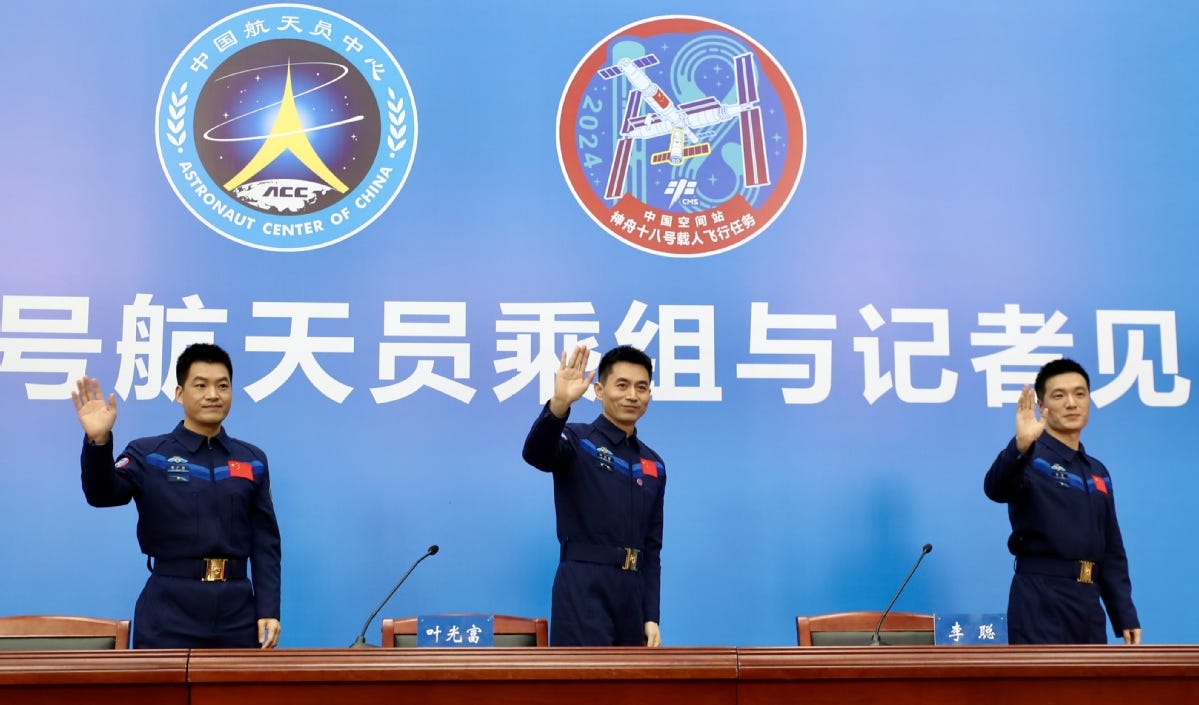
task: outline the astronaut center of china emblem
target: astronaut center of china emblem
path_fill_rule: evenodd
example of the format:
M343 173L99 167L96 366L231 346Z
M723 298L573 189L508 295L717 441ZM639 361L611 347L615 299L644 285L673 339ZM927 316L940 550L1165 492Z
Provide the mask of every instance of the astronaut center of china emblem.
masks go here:
M662 16L630 24L605 37L580 61L562 93L557 124L559 161L566 180L580 206L606 233L639 250L670 257L700 257L726 252L760 235L785 209L798 185L806 153L806 131L802 107L790 78L766 49L734 28L709 19L686 16Z
M204 30L178 55L161 87L155 121L157 149L164 174L184 206L210 230L252 248L273 251L300 251L320 248L345 240L368 226L390 206L405 182L414 159L417 137L416 109L407 78L389 49L364 27L341 15L309 5L273 4L250 8L225 17Z

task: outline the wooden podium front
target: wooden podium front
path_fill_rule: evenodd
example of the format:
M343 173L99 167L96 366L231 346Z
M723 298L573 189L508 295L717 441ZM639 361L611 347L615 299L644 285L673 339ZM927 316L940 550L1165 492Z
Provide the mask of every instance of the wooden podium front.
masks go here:
M228 705L235 703L262 705L323 705L358 702L472 705L484 703L519 703L523 705L562 705L570 703L717 705L736 702L736 650L731 648L617 649L575 648L515 648L447 649L412 648L329 651L279 650L251 660L231 651L193 652L189 673L192 686L192 705Z
M66 703L105 705L188 705L187 663L189 655L187 650L160 650L154 651L108 650L102 651L54 651L34 652L0 651L0 705L48 705Z
M814 705L853 703L857 705L923 705L928 703L1007 705L1110 703L1199 703L1199 646L1136 646L1110 645L1106 646L1018 646L816 647L739 650L738 701L741 705L792 702Z
M517 703L537 705L580 703L663 705L879 703L889 705L980 702L999 704L1111 702L1199 703L1199 646L1120 646L1008 647L941 647L613 648L367 649L244 651L227 650L92 652L0 652L0 704L41 705L65 703L199 705L307 705L362 702L440 704Z

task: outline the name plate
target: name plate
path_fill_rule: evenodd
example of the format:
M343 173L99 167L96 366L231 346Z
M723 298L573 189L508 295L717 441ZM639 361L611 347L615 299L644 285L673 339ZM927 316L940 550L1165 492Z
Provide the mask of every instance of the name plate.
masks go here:
M418 616L417 625L417 647L489 647L494 645L494 615L464 614L452 615L436 615Z
M1008 644L1008 638L1005 613L961 613L959 614L935 614L934 644L951 646L962 645L985 645Z

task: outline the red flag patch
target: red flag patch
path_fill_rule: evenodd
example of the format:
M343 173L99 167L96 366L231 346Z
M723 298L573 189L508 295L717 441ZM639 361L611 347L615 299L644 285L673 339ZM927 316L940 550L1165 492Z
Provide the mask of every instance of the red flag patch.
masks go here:
M641 461L641 468L643 476L658 477L658 469L655 461L642 458Z
M1092 478L1095 484L1096 489L1100 492L1104 494L1109 494L1105 479L1097 475L1092 475Z
M230 460L228 463L230 477L240 478L253 481L253 469L251 463Z

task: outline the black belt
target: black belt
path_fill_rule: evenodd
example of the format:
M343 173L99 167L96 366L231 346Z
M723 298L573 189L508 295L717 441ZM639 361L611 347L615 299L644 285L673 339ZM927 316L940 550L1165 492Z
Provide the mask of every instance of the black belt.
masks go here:
M641 553L640 549L624 547L614 547L568 541L561 545L560 559L564 561L579 561L614 566L627 571L638 571Z
M1025 573L1040 574L1058 577L1069 578L1081 583L1092 584L1098 579L1099 564L1092 561L1082 560L1069 560L1037 556L1016 556L1016 573Z
M220 582L245 579L247 575L247 558L197 558L195 559L154 559L152 569L155 574L164 576L195 579L206 582Z

